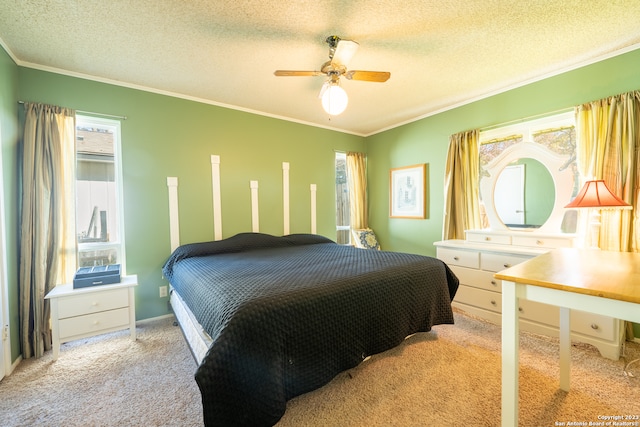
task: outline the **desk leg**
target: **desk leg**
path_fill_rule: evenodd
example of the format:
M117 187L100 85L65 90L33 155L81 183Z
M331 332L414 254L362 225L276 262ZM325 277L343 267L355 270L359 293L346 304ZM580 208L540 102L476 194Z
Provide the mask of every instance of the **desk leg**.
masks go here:
M560 307L560 326L559 333L560 367L560 388L563 390L568 392L570 388L570 358L571 360L570 352L571 348L570 311L570 308Z
M514 282L502 281L502 427L514 427L518 425L519 371L519 324L517 286Z

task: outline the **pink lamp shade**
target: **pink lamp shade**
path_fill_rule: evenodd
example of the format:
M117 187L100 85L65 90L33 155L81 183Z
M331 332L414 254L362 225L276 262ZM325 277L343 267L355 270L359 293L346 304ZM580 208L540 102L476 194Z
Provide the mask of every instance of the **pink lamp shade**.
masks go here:
M631 206L612 193L603 180L593 180L585 182L583 187L574 200L565 206L565 208L620 208L631 207Z

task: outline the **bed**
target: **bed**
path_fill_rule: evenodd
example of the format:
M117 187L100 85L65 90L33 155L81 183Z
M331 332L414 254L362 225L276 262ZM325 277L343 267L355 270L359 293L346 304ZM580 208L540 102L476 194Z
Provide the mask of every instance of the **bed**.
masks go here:
M294 234L275 236L258 232L249 232L218 240L183 245L176 248L164 265L163 272L171 286L171 303L198 365L195 378L201 392L205 426L270 426L276 424L284 413L289 399L320 387L344 370L354 367L369 356L395 347L411 334L430 330L433 325L454 323L451 303L458 287L458 280L444 263L434 258L411 254L361 249L337 244L328 238L313 234Z

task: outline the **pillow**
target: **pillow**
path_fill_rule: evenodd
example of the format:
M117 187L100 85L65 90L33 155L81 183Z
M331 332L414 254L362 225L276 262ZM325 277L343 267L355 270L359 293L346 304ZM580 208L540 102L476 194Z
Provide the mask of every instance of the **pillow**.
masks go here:
M355 246L359 248L366 249L372 249L381 250L380 245L377 239L375 234L372 229L366 228L368 229L356 229L352 230L353 241Z

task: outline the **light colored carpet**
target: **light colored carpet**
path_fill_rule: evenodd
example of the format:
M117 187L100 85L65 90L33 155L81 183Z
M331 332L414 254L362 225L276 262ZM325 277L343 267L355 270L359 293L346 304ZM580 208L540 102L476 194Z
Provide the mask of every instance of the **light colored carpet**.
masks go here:
M64 344L57 362L52 362L50 352L42 358L23 361L12 374L0 383L0 426L202 426L200 394L193 378L195 365L179 329L172 326L173 318L138 323L138 340L132 343L125 331ZM432 332L413 335L397 348L371 358L356 368L341 374L323 388L293 399L278 427L305 426L498 426L500 422L500 327L456 313L456 325L436 326ZM574 345L572 349L571 393L558 390L558 340L524 333L521 338L520 421L521 426L555 426L561 423L597 422L601 416L640 415L640 378L623 376L624 361L611 361L600 357L595 349L586 345ZM640 344L629 343L626 350L628 358L640 357Z
M199 390L193 378L196 365L183 339L179 328L172 326L173 317L159 320L139 323L137 327L137 341L131 341L127 330L63 344L57 361L53 362L51 350L41 358L23 360L12 374L0 382L0 425L5 426L191 426L202 425L202 409Z

